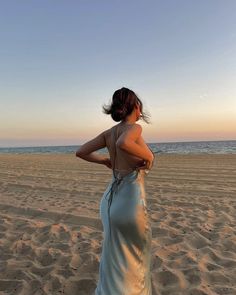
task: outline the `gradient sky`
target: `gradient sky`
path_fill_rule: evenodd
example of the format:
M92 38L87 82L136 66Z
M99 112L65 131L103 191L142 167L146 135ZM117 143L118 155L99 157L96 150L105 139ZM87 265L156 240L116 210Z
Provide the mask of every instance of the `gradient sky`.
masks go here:
M82 144L104 130L116 124L109 116L102 113L102 105L110 102L114 91L124 86L134 90L143 102L144 108L151 114L151 124L139 121L143 128L143 137L148 142L162 142L236 139L236 0L202 0L122 1L92 1L86 0L66 1L8 1L0 2L0 146L4 147L17 146L64 145Z

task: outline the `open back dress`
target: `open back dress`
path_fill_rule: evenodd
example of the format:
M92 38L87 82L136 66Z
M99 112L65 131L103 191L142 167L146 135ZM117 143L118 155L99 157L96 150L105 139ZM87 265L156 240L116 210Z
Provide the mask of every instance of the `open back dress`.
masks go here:
M99 277L96 289L94 295L152 295L151 274L150 265L151 267L151 251L152 231L147 209L145 187L145 173L143 169L133 168L124 174L124 170L115 169L116 144L117 136L117 131L115 137L115 128L112 128L112 134L114 149L113 173L112 178L105 191L100 202L100 215L103 226L103 233L102 250L99 267Z

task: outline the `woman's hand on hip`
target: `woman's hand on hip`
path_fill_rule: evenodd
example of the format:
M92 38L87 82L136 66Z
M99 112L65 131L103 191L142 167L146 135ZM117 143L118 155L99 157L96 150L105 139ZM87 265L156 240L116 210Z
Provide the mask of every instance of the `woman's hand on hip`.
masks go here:
M106 157L103 159L102 165L103 164L109 168L112 169L112 166L110 158Z
M154 157L155 159L153 152L152 155L150 158L151 159L145 160L143 160L142 165L138 166L138 169L150 170L152 167L154 163Z

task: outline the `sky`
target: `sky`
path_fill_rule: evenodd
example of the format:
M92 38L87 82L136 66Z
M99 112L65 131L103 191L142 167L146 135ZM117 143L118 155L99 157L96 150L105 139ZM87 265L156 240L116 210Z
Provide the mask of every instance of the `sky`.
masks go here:
M150 114L151 121L148 125L143 120L138 121L143 127L143 137L146 142L177 142L215 140L236 140L236 0L157 0L153 1L125 0L93 1L87 0L27 1L0 1L0 147L63 145L80 145L93 138L103 131L118 123L102 112L102 106L111 102L114 91L122 87L127 87L133 90L143 102L144 110Z

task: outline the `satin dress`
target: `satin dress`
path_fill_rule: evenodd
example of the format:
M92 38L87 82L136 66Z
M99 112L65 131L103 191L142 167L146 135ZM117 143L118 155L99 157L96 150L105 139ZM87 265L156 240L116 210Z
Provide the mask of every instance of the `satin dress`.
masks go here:
M103 233L102 250L99 267L99 278L94 295L152 295L151 274L150 265L151 267L151 250L152 232L151 225L147 209L145 187L144 179L146 174L143 169L134 168L126 172L116 169L114 164L112 178L105 191L100 202L100 215L103 226ZM112 134L115 142L114 129ZM116 156L116 148L114 143L115 153Z

